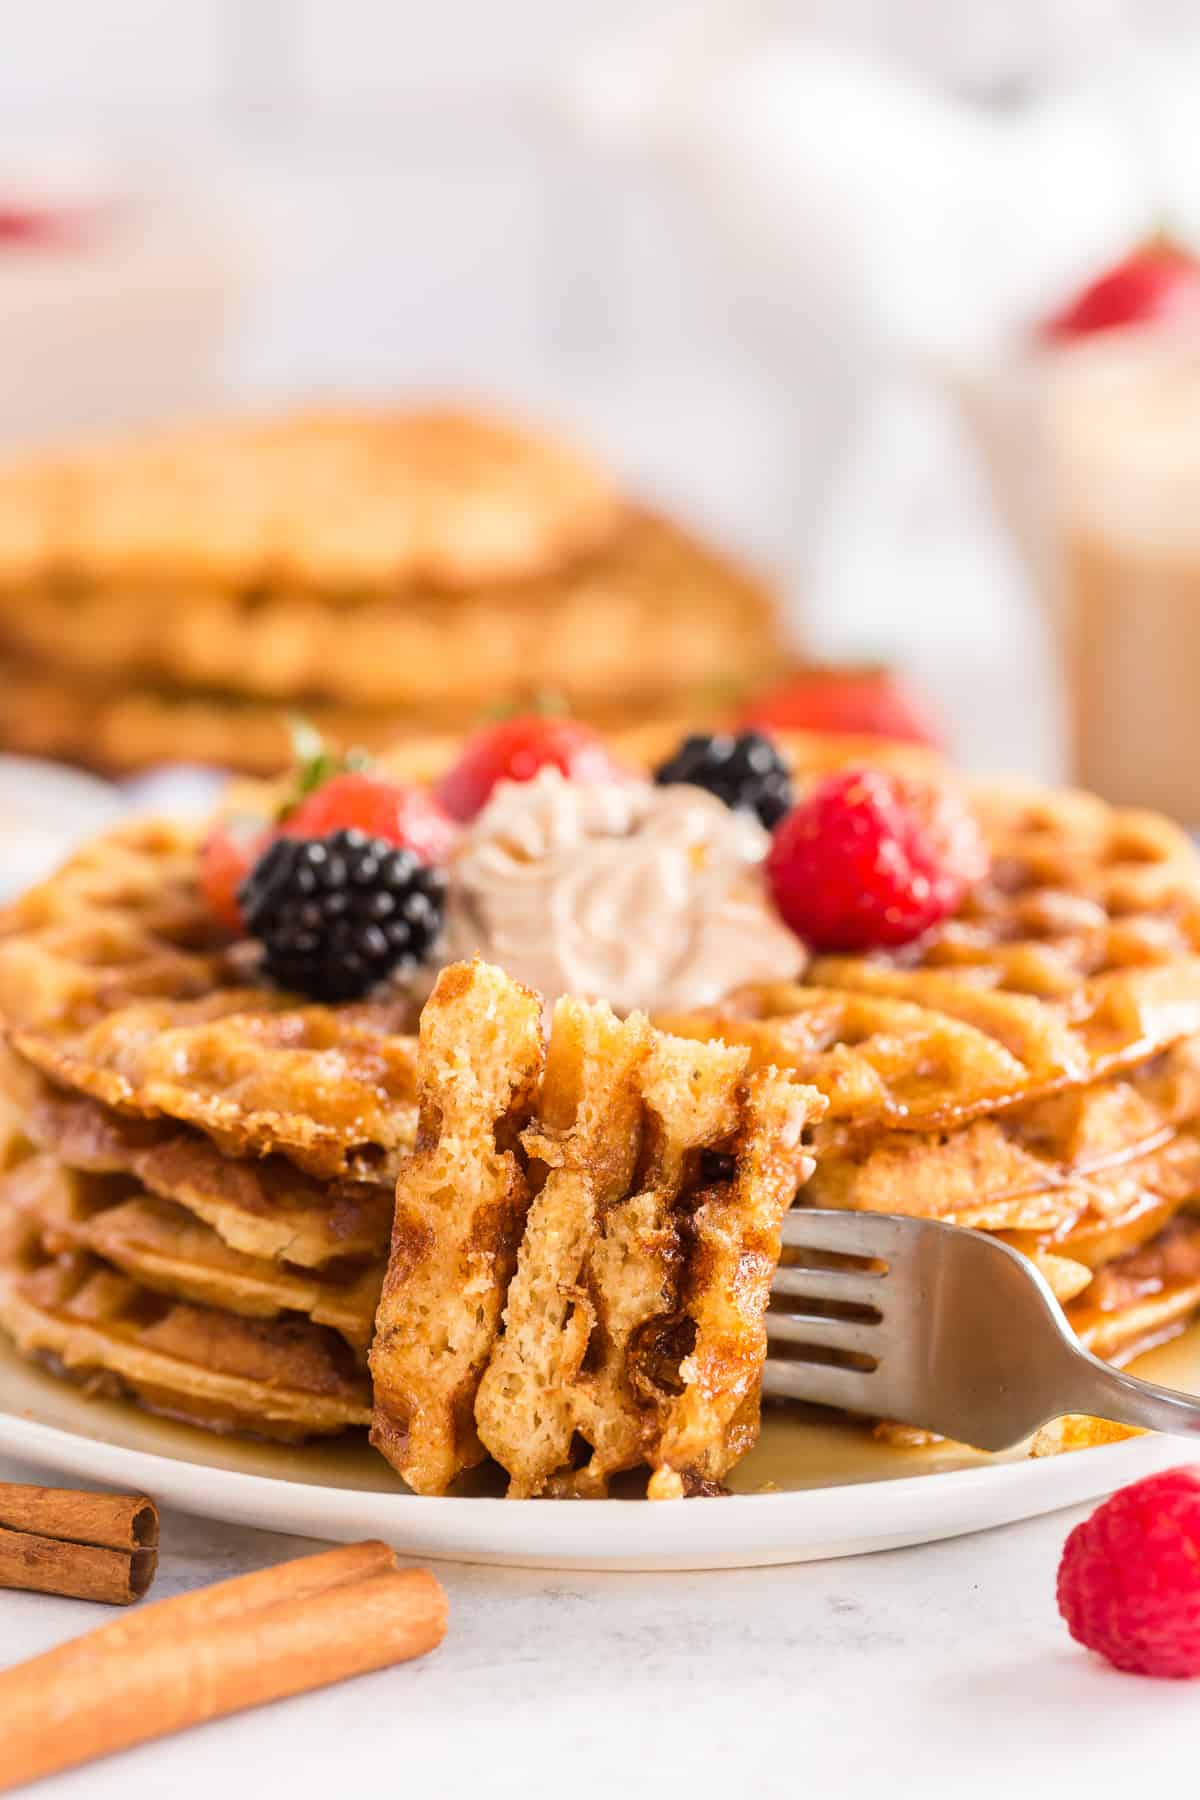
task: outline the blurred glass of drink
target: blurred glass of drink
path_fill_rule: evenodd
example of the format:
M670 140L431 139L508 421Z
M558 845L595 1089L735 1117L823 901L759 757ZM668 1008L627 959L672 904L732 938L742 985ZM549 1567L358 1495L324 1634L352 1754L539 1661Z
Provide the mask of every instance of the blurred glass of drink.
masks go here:
M1061 635L1073 778L1114 802L1158 808L1200 826L1200 331L1109 334L1055 355L1049 373L1046 410L1051 536L1048 569Z

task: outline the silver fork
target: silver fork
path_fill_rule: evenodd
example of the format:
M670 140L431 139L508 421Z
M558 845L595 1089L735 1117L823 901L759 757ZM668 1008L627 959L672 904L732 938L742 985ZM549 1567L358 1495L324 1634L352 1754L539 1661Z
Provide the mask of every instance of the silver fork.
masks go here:
M1044 1278L1024 1257L991 1237L952 1225L906 1217L801 1208L788 1212L783 1225L784 1256L773 1280L763 1392L769 1396L811 1402L921 1427L990 1452L1011 1448L1053 1419L1075 1412L1167 1432L1200 1434L1200 1399L1133 1377L1096 1358L1079 1344Z

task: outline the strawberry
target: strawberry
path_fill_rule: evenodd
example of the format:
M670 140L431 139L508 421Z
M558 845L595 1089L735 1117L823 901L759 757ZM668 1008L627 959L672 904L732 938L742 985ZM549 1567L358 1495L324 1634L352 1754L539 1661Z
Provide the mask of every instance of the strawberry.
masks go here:
M499 781L527 782L544 767L556 767L568 778L588 783L625 779L625 771L615 761L597 732L577 721L556 715L533 714L514 716L480 730L468 740L457 762L442 778L434 792L449 816L465 823L479 814Z
M290 793L271 820L237 815L217 822L201 849L199 881L211 914L232 933L246 930L238 891L255 864L275 838L317 839L343 831L358 831L369 838L411 851L424 866L437 865L448 857L457 828L434 797L424 789L403 785L369 771L364 753L352 751L343 756L330 750L310 727L299 721L293 728L296 762Z
M1200 323L1200 263L1184 248L1161 234L1146 241L1084 288L1081 293L1043 324L1042 336L1051 343L1061 344L1117 328L1148 324Z
M239 888L273 834L262 818L238 815L220 820L211 829L201 848L198 879L201 891L210 913L222 926L235 935L243 934L243 922L237 897Z
M435 798L424 789L398 784L381 776L361 771L346 771L331 775L304 797L286 815L279 827L279 834L295 838L320 838L342 830L358 830L368 837L411 850L427 866L445 861L456 834L453 822Z
M913 741L938 749L944 748L940 731L916 698L886 668L868 667L807 671L796 676L751 702L736 721L740 727L771 731L805 731L868 735Z

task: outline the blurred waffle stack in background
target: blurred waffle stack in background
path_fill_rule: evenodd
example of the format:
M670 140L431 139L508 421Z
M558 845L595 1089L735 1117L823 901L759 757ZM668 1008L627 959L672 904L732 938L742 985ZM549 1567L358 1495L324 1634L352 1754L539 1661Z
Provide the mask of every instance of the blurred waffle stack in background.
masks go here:
M0 733L6 747L79 761L115 773L178 759L267 773L288 762L287 714L301 712L335 739L375 747L413 730L455 729L547 693L599 724L616 726L728 704L758 685L783 657L771 599L764 587L678 527L629 503L587 457L510 425L459 412L429 411L294 413L263 422L216 424L10 463L0 478L0 625L5 657Z

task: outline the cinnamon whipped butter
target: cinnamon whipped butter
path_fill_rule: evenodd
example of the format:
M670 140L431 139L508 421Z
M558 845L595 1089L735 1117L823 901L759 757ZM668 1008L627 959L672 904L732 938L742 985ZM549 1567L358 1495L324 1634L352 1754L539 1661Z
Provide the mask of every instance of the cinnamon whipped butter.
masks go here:
M465 835L450 867L444 959L457 960L478 953L552 1000L564 992L606 999L618 1012L699 1008L749 980L786 980L804 967L805 949L771 909L760 868L770 837L755 818L728 808L705 790L685 785L657 787L644 782L575 784L548 767L527 783L502 783Z

